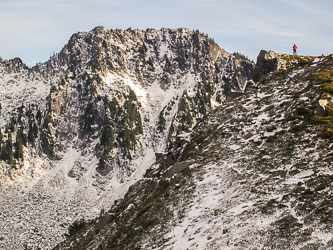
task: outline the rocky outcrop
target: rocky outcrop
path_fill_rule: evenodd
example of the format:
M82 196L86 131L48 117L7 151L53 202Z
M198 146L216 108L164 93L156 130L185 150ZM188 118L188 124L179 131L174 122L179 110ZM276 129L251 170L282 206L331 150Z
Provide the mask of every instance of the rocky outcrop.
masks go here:
M177 155L176 155L172 153L167 154L161 153L155 153L156 159L156 161L160 163L162 168L164 169L168 168L172 165L176 163L177 159Z
M253 74L253 79L256 83L257 82L261 81L264 76L269 73L273 71L278 70L282 68L285 68L286 64L286 61L282 59L283 54L279 54L272 51L269 51L261 50L257 58L257 62L254 69Z
M186 169L191 165L197 162L193 159L190 160L181 162L177 162L168 169L167 174L168 178L172 178L175 174L179 173L185 169Z

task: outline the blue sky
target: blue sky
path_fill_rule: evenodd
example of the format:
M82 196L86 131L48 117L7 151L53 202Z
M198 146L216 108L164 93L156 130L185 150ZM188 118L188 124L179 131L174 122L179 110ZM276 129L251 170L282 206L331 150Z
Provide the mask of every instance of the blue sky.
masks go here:
M182 27L197 30L213 38L218 45L229 52L240 52L255 61L257 56L261 49L270 50L281 53L292 53L292 47L295 42L298 47L298 53L304 55L317 55L333 53L333 0L186 0L116 0L96 0L92 1L84 0L0 0L0 56L4 59L19 57L29 66L33 66L38 62L46 62L53 52L59 52L68 41L71 35L79 31L89 31L100 25L110 29L118 29L137 28L146 30L148 28L178 28Z

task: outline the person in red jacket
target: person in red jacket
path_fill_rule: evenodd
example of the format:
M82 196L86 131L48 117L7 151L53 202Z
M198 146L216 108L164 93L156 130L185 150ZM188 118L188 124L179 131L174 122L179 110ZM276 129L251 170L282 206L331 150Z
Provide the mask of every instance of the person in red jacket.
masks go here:
M293 55L297 55L297 48L296 44L294 44L293 49Z

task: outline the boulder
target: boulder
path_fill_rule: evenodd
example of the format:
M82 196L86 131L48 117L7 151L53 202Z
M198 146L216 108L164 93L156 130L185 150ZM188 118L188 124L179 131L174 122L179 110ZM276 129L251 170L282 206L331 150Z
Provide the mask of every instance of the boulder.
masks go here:
M83 177L83 175L87 170L83 167L82 167L81 163L76 161L73 166L71 170L69 171L68 176L72 178L76 178L74 179L79 180L82 175Z
M165 153L160 153L156 152L155 154L156 162L160 162L162 159L163 161L166 155Z
M319 101L317 107L316 115L320 116L324 116L327 115L326 108L326 107L328 104L328 100L322 99L320 100Z

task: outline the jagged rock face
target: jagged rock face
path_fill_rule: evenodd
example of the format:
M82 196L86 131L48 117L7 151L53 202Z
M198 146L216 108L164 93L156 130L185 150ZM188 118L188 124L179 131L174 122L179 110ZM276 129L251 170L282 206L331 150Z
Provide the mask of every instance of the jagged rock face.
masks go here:
M256 87L256 91L237 98L226 106L219 107L205 116L195 127L191 133L179 137L178 145L165 155L157 154L157 161L147 171L144 178L131 187L124 198L114 203L106 213L88 223L82 222L75 227L71 227L67 240L58 245L55 249L246 249L333 249L332 182L333 178L332 165L332 106L323 117L316 116L317 103L326 98L326 105L331 105L331 93L332 65L333 61L331 57L310 57L294 58L290 55L289 60L294 61L283 71L270 72Z
M263 77L264 76L273 71L285 68L287 62L280 57L285 56L282 54L278 54L272 51L269 51L261 50L257 58L257 62L253 73L253 79L255 82L259 82Z
M253 63L239 60L219 47L205 35L185 29L139 30L108 30L99 26L91 31L74 34L62 50L47 62L29 69L18 59L0 62L1 128L1 158L0 189L3 194L0 201L1 224L6 230L1 233L3 248L16 245L18 249L25 245L32 248L50 248L61 240L69 224L82 217L89 219L95 217L102 208L110 206L115 199L122 197L130 185L141 178L146 169L154 162L156 152L163 152L177 144L177 134L191 131L199 119L223 102L228 91L242 93L248 83L252 83ZM19 238L14 225L21 221L18 232L23 236ZM3 218L13 218L9 222ZM8 140L12 136L12 145Z

